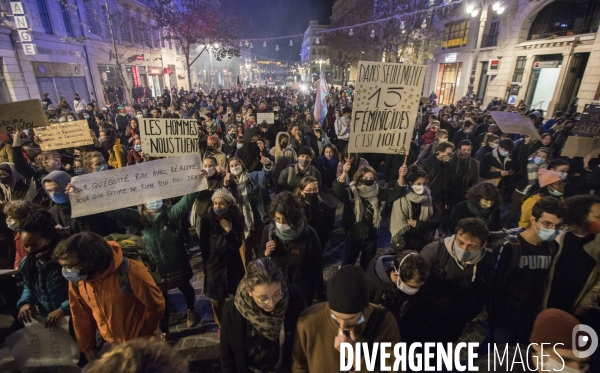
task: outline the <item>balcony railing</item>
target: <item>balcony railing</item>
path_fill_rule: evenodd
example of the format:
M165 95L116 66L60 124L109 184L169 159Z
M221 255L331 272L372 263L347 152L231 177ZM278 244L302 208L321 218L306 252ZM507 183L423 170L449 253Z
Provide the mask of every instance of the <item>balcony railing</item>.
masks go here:
M598 30L598 26L594 26L592 27L586 27L577 29L567 30L560 30L552 31L550 30L546 32L534 33L530 34L529 40L533 40L546 39L560 37L571 36L592 33L596 33Z
M498 33L494 33L492 34L485 34L484 33L481 47L484 48L489 47L493 47L497 46Z

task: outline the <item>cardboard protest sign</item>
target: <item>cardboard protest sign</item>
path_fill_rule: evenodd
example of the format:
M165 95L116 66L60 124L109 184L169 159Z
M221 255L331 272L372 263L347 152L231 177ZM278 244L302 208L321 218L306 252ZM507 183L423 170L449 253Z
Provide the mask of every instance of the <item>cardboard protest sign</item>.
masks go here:
M541 138L537 130L529 118L520 114L516 113L500 111L492 111L490 114L502 132L509 134L518 134L531 137L541 141Z
M39 99L32 99L34 100L19 101L0 105L0 134L5 133L11 133L16 129L22 130L45 126L49 124L46 116L43 110L42 105Z
M352 117L350 128L349 151L363 153L380 153L397 154L403 147L408 149L416 123L426 66L391 63L360 61L358 67L358 71Z
M260 112L256 114L257 116L257 124L261 124L263 120L267 122L269 125L274 124L274 113L272 112Z
M587 154L590 154L594 158L598 156L600 152L600 138L587 137L579 136L569 136L561 152L561 156L570 158L577 157L583 157Z
M142 142L142 146L145 153L152 157L160 157L175 156L194 153L198 154L200 150L198 134L196 126L198 121L194 119L162 118L143 118L140 124L140 138Z
M190 193L207 189L206 179L199 176L202 165L201 156L197 154L189 154L183 156L167 158L138 164L132 166L73 177L71 183L75 192L70 197L72 212L72 217L84 216L146 203L155 200L177 197Z
M20 368L41 367L73 366L77 364L80 354L75 340L68 334L69 315L59 319L56 327L51 329L45 327L45 318L39 317L26 324L25 328L18 330L6 338L6 343L15 362L15 366Z
M574 127L573 130L573 134L579 136L587 136L591 137L600 135L600 104L595 103L591 104L586 104L583 111L580 119Z
M44 127L35 128L35 134L40 138L40 146L43 151L76 147L95 143L94 142L90 134L89 126L87 120L79 120L81 121L65 122L58 124L54 124Z

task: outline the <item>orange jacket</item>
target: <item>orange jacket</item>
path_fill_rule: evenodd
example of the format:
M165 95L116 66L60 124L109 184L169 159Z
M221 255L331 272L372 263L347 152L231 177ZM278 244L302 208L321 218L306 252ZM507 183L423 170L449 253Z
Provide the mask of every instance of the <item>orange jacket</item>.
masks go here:
M78 282L81 303L78 298L74 283L69 283L69 299L73 323L77 341L80 351L84 353L91 351L95 345L95 331L97 327L105 341L111 344L120 344L130 340L155 334L165 309L165 302L162 293L155 283L147 269L142 263L130 259L128 273L133 294L122 291L117 270L123 259L123 254L120 246L115 242L109 242L113 250L113 261L107 270L100 276L91 280Z

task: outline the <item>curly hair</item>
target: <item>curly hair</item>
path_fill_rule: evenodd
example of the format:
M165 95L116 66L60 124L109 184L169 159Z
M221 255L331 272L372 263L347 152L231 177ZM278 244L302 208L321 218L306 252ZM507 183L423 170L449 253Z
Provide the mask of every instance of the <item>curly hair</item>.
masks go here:
M540 219L543 213L554 215L558 218L564 218L567 213L567 206L562 202L556 198L552 197L542 197L535 203L532 209L532 215L536 220Z
M466 218L459 221L455 229L455 234L463 234L472 238L479 240L481 245L482 245L488 240L490 232L486 225L483 221L478 218Z
M416 165L412 165L408 167L408 172L405 179L407 183L411 184L411 185L415 183L419 178L423 178L427 179L427 173L420 167Z
M466 199L475 205L479 205L480 200L483 199L494 202L494 206L499 206L501 199L501 195L499 189L493 184L488 182L484 182L474 185L473 187L469 188L466 194Z
M98 234L90 232L81 232L69 237L58 244L54 250L53 257L56 260L63 259L70 255L75 255L81 264L80 275L92 275L100 271L105 271L109 266L113 259L113 251L110 245Z
M274 221L275 215L276 212L284 216L288 224L295 229L299 226L301 221L305 219L303 212L302 206L293 193L284 190L283 192L276 194L268 208L267 214L272 221Z
M83 169L84 167L86 173L91 173L95 172L95 169L93 164L92 163L92 159L97 157L101 157L104 159L103 154L97 151L92 151L94 152L89 152L84 154L83 159Z
M239 285L242 289L248 292L252 291L257 285L270 284L278 282L285 282L285 278L280 268L273 260L268 257L264 257L251 261L247 266L245 274Z
M588 217L594 204L600 204L600 197L586 194L587 195L577 195L566 199L565 201L567 208L567 213L564 220L564 224L574 227L578 227L583 228L589 225Z
M412 280L419 282L426 282L430 273L425 261L416 251L406 250L398 254L394 260L394 265L398 272L400 278L402 282L406 282ZM399 266L402 261L402 267Z
M43 164L46 162L51 159L57 158L62 160L61 156L58 152L54 151L42 151L35 159L35 163L38 168L41 169L45 170L46 168L47 167Z
M7 217L11 218L20 222L30 215L36 211L41 209L42 207L30 201L22 200L15 200L13 201L9 201L5 203L3 208L3 212Z

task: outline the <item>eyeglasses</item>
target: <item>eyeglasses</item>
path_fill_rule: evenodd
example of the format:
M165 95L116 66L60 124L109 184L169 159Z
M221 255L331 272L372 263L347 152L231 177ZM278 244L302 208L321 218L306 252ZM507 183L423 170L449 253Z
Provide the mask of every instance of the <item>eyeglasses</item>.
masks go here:
M75 264L70 266L66 266L66 265L62 267L69 271L71 271L76 267L80 265L80 262L78 262Z
M283 297L283 293L280 292L275 294L271 297L262 296L260 297L255 297L253 294L253 297L257 303L262 304L266 304L270 302L268 301L272 301L274 304L276 303Z
M540 219L539 223L541 226L547 229L551 229L560 230L567 228L565 224L554 224L547 221L541 221Z

